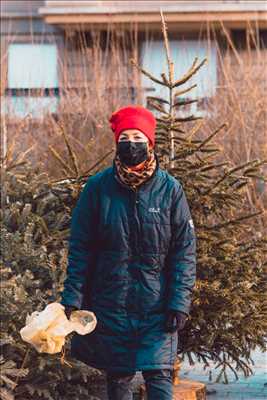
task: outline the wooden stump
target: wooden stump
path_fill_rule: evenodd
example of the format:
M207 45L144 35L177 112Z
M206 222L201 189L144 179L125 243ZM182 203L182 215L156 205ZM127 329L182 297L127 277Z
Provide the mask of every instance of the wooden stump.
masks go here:
M179 379L179 383L176 385L174 385L174 389L173 400L206 400L206 388L204 383L188 380ZM147 400L145 385L146 384L141 384L140 386L139 397L140 400Z

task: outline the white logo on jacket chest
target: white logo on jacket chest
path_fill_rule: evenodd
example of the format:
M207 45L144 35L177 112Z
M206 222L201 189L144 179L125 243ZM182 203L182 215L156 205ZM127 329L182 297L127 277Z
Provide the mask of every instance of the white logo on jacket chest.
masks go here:
M150 212L155 213L159 213L160 212L160 208L158 207L159 208L151 207L147 210Z

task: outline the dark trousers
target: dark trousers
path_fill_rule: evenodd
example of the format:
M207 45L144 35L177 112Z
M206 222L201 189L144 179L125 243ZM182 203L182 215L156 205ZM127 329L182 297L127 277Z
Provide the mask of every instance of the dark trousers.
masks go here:
M167 369L158 369L156 370L142 371L142 373L145 383L146 388L147 400L171 400L173 396L173 387L171 370ZM133 388L132 381L136 373L116 372L107 372L107 391L109 400L133 400Z

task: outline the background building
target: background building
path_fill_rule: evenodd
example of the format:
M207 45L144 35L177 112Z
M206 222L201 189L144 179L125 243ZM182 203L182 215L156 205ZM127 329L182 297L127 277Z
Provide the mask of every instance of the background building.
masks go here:
M247 1L242 1L27 1L1 1L2 69L1 95L10 98L13 104L12 111L23 116L26 112L25 100L27 97L27 107L41 109L46 106L55 111L66 85L74 90L84 90L84 70L90 82L90 57L94 57L90 50L94 35L98 33L103 50L108 51L107 43L112 32L116 32L116 38L120 43L120 36L126 50L131 48L126 39L133 36L132 32L136 32L135 38L138 46L138 58L142 65L156 76L160 77L164 63L165 56L162 39L160 15L160 7L163 12L167 23L172 57L177 67L175 71L177 78L187 70L196 56L201 60L208 56L208 64L193 78L192 83L198 83L198 87L189 94L202 100L198 104L199 108L223 83L218 66L218 51L222 57L231 40L242 57L246 58L246 44L248 39L258 43L257 47L266 52L267 36L267 7L265 1ZM150 80L142 76L142 86L147 93L155 95L164 94L163 90L154 87ZM87 50L87 64L85 69L80 43L81 39ZM129 64L123 60L123 66L129 69ZM133 83L132 92L135 101L135 88ZM123 90L118 81L118 90ZM215 34L217 41L213 40ZM200 111L195 108L194 112Z

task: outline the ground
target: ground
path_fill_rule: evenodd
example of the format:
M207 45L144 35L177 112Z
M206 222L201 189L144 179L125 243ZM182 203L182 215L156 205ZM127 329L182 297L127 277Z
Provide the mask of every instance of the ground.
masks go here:
M254 374L249 377L245 378L242 372L238 372L239 380L235 381L233 374L228 374L229 384L217 383L213 383L215 380L218 373L212 366L203 371L203 364L197 363L192 367L187 361L184 361L179 375L181 379L187 379L199 381L206 384L207 392L207 400L267 400L267 354L258 350L253 352L252 357L255 363L253 367ZM105 380L102 380L100 386L98 381L98 388L94 390L94 394L101 400L108 400L106 392ZM137 389L140 384L143 383L141 372L137 372L134 381L134 387ZM210 372L212 376L212 381L209 380ZM138 396L135 396L135 400L137 400ZM91 400L95 399L93 396Z
M229 384L217 383L211 383L216 380L217 372L218 371L211 368L204 370L202 365L198 364L194 366L190 366L189 363L184 362L180 375L181 378L191 379L203 382L206 384L207 392L207 400L221 400L225 399L230 400L267 400L267 353L263 353L258 350L253 352L252 358L256 364L253 367L254 374L246 379L243 373L238 373L239 378L238 382L234 379L233 374L229 375L231 378ZM212 374L212 382L209 381L210 370Z

